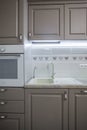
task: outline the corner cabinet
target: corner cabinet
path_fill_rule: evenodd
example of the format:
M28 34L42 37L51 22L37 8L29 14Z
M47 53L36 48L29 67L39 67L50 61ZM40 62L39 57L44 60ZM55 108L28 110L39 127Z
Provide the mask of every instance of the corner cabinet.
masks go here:
M29 40L53 40L64 39L64 6L62 5L29 5Z
M87 89L71 89L69 92L69 130L87 130Z
M22 43L23 39L23 0L0 0L0 44L18 44Z
M68 96L68 90L64 89L42 89L38 88L40 89L25 89L25 129L28 130L68 130Z
M68 4L66 5L65 6L65 39L87 39L87 4Z

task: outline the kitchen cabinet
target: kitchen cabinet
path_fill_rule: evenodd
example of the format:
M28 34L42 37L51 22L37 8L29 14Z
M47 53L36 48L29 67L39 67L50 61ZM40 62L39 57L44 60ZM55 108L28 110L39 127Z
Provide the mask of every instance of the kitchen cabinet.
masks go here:
M19 44L23 42L23 0L0 0L0 44Z
M87 39L87 4L68 4L66 5L65 6L65 39Z
M24 89L22 88L0 88L0 129L3 130L24 130Z
M68 90L64 89L42 89L38 88L40 89L25 89L25 129L28 130L68 130L68 96Z
M29 5L29 40L53 40L64 39L64 6L62 5L45 5L41 4L43 5Z
M24 124L23 119L24 121L24 116L21 114L5 114L7 113L3 114L0 113L0 130L24 130Z
M29 5L29 21L29 40L59 40L63 39L67 40L69 39L74 40L87 39L87 10L87 4L85 3L80 2L82 1L75 3L77 2L72 1L73 4L70 4L70 1L65 2L63 3L62 1L60 2L59 3L54 1L54 4L48 2L44 2L44 5L43 2L36 2L35 5L33 0Z
M69 91L69 130L87 130L87 89L73 89Z

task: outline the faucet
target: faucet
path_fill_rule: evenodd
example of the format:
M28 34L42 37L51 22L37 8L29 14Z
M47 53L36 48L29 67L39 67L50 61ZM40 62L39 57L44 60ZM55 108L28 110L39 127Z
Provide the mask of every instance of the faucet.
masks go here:
M35 73L37 68L38 67L34 66L33 71L33 78L35 78Z
M51 62L52 68L51 78L54 79L54 74L55 76L54 69L54 64L52 63Z
M54 64L53 63L49 63L48 65L47 63L47 69L49 69L50 70L49 68L51 64L51 78L54 79L55 74L54 71Z

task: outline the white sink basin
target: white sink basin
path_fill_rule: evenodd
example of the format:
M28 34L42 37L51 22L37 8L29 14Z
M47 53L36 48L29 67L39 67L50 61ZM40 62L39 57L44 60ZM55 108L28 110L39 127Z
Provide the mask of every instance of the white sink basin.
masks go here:
M47 79L49 78L45 79L47 78L44 79L40 78L42 79L38 78L34 78L36 79L31 79L29 83L32 84L49 84L53 83L53 79Z
M45 84L46 86L46 84L55 85L79 85L82 83L80 81L73 78L57 78L53 79L47 78L34 78L36 79L31 79L29 83L30 84L34 84L38 85L41 84L39 85L43 84L41 85Z

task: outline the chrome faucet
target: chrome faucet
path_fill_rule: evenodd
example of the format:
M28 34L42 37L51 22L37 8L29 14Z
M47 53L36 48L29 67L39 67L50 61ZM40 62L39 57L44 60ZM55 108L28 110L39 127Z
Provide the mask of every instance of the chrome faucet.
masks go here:
M33 78L35 78L35 73L37 68L38 67L34 66L33 71Z
M53 63L49 63L48 65L47 63L47 69L49 69L50 70L49 68L51 64L51 78L54 79L55 74L54 71L54 64Z
M54 71L54 64L52 63L51 62L52 68L51 78L54 79L55 74Z

